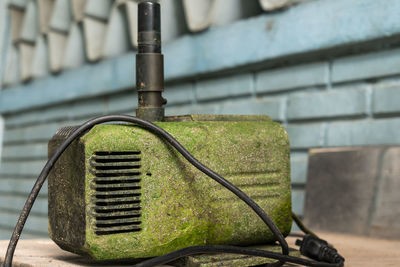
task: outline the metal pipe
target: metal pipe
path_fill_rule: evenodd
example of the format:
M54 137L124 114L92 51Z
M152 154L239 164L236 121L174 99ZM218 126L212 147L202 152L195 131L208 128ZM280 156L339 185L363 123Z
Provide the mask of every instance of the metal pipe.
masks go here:
M136 110L136 116L149 121L163 121L165 112L163 106L167 100L162 97L162 93L164 90L164 71L163 56L161 53L161 36L160 13L160 6L158 3L149 1L139 3L138 8L138 53L136 56L136 87L138 91L138 107Z

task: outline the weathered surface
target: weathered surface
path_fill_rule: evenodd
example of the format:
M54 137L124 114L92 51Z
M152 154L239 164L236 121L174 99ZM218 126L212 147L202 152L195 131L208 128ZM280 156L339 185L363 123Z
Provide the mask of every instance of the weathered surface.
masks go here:
M400 168L399 164L400 156L400 146L383 146L379 147L358 147L348 148L314 149L310 153L307 186L306 185L305 223L312 227L320 230L342 232L365 235L378 236L388 238L400 238L400 213L399 209L400 201Z
M60 246L72 251L87 254L96 259L138 258L159 255L192 245L215 244L248 245L263 244L274 240L273 235L252 210L234 195L193 167L177 152L162 140L146 130L134 125L98 125L80 139L76 149L67 151L64 157L79 161L80 146L85 148L84 168L81 162L58 164L55 169L56 174L49 177L49 195L53 203L49 204L50 226L50 235ZM188 116L190 121L167 122L157 124L170 133L203 163L239 187L259 204L270 216L285 236L289 233L291 226L291 198L290 189L289 146L287 134L282 125L270 121L268 117L236 116ZM77 179L85 179L85 197L77 195L78 189L66 185ZM83 225L86 224L84 239L86 243L82 246L71 236L83 234L72 225ZM103 217L117 215L130 217L119 218L115 225L107 226L110 231L118 231L111 234L106 233L104 224L111 222ZM84 222L80 216L71 216L71 210L81 206L83 201L86 206L86 218ZM62 230L51 226L65 220L69 221ZM132 172L131 179L121 175L121 170ZM125 163L116 158L121 151L124 155ZM75 190L75 200L69 199L70 190ZM108 160L106 169L103 157L113 157L113 161ZM119 198L117 205L112 195L125 194ZM119 175L104 175L108 170ZM129 226L122 224L122 220L129 220ZM136 157L135 161L129 161L128 157Z

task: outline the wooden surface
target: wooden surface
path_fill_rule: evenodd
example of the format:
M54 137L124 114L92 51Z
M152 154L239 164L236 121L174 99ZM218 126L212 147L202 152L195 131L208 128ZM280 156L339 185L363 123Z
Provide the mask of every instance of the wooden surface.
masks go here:
M377 239L348 235L327 233L323 233L319 235L335 246L338 250L346 259L345 266L357 267L374 266L400 266L400 241ZM49 239L35 239L33 240L23 240L19 242L15 254L13 266L44 266L101 266L82 257L64 251L59 248ZM0 242L0 264L3 261L8 241L4 240ZM289 246L294 247L295 237L288 237ZM118 266L116 265L107 265L110 266Z

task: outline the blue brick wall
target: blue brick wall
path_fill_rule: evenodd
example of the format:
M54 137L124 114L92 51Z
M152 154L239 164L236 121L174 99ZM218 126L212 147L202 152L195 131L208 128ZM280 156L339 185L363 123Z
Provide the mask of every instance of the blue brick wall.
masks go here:
M165 47L167 115L192 114L266 114L286 127L291 141L291 172L293 192L293 208L296 213L303 214L304 188L307 176L308 152L309 148L324 147L400 144L400 49L383 49L381 45L380 51L347 55L324 57L309 56L309 52L331 49L343 44L360 43L399 33L398 18L399 2L390 0L390 5L382 5L372 0L340 0L336 1L316 1L308 6L300 6L280 15L272 15L276 19L273 31L265 31L265 25L272 18L264 16L228 26L224 29L213 29L195 36L186 36ZM47 142L57 129L66 125L75 125L95 116L114 113L134 114L138 98L132 87L134 83L134 53L129 54L80 68L14 88L3 90L0 96L0 111L4 119L4 130L0 171L0 239L9 237L25 198L47 157ZM44 186L27 224L25 237L44 236L47 232L47 192ZM325 17L316 10L342 10L333 17ZM353 21L355 13L359 14L360 23L356 25L347 22ZM344 30L334 32L325 30L334 26ZM249 36L245 43L238 36ZM300 53L304 53L301 63L297 60Z
M354 146L390 144L400 144L400 75L391 68L386 68L386 64L390 57L391 64L400 66L399 50L395 49L359 55L342 57L326 61L312 61L308 63L289 65L277 68L254 71L245 71L240 69L228 75L198 78L194 77L167 84L165 94L168 101L166 112L169 116L189 113L202 114L267 114L274 120L282 123L287 129L291 144L291 174L293 190L293 210L299 214L303 214L308 158L308 149L319 147ZM124 113L133 114L137 104L137 96L134 90L128 89L117 93L75 100L30 110L29 112L13 112L4 114L5 125L2 161L0 171L0 211L2 218L0 222L0 233L9 233L34 179L40 171L46 160L47 141L60 126L78 124L94 116L113 113ZM47 191L45 187L33 209L32 217L27 224L27 237L41 236L46 234ZM338 68L348 69L339 80ZM371 71L371 66L375 66L376 71Z

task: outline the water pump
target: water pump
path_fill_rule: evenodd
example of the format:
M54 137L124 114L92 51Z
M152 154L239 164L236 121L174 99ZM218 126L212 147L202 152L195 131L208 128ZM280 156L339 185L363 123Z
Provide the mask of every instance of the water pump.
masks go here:
M134 124L105 124L94 126L70 145L57 161L48 178L49 216L49 235L63 249L99 260L110 260L155 257L186 247L197 245L236 245L247 246L273 242L276 238L257 215L243 202L190 164L166 142L155 134ZM163 66L163 56L161 52L160 5L153 2L141 2L138 7L138 53L136 57L136 73L139 104L136 112L138 117L153 122L173 136L200 161L238 187L254 200L271 218L284 236L288 235L292 225L289 157L290 153L288 136L284 128L278 123L271 121L268 116L200 115L188 115L165 117L163 105L167 102L161 95L164 89ZM57 148L78 127L65 127L58 130L49 143L49 156L53 155Z

